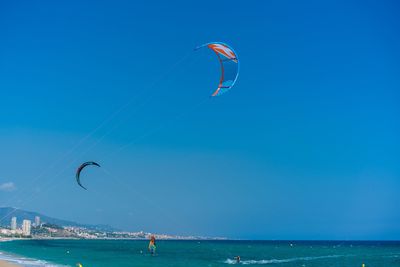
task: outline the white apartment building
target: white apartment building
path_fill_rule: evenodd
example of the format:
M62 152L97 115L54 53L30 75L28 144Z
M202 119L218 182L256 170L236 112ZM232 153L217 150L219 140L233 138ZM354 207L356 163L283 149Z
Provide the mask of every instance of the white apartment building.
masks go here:
M23 234L23 235L28 236L31 234L31 221L29 220L23 220L22 228Z
M16 230L17 228L17 218L16 217L12 217L11 220L11 230Z
M35 227L39 227L41 222L40 217L39 216L35 216Z

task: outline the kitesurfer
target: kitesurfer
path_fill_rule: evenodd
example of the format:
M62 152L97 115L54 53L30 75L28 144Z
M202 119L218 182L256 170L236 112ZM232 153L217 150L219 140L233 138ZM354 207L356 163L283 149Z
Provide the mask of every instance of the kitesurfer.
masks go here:
M149 252L153 255L155 254L156 248L156 242L155 237L153 234L150 239L149 246L148 245Z
M238 256L234 257L234 258L237 264L241 263L240 262L240 256Z

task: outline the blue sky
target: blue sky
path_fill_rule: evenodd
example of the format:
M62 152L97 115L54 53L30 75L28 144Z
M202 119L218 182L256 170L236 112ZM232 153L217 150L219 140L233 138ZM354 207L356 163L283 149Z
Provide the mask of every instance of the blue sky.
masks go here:
M399 4L394 1L277 1L212 1L182 2L150 1L140 4L129 1L24 1L0 4L0 148L0 201L6 206L15 206L62 218L88 223L105 223L128 230L267 239L400 239L398 204L400 200L399 134L400 62ZM194 52L193 47L211 41L223 41L234 47L241 61L241 72L237 84L229 93L217 98L208 99L218 83L219 66L214 54L206 49ZM79 163L89 160L99 161L103 168L86 170L82 181L90 189L84 192L74 182L74 173Z

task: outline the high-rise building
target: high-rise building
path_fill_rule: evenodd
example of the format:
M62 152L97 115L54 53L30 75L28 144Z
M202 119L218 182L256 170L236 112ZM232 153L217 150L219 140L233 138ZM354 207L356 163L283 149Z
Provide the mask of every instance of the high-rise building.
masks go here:
M23 235L28 236L30 235L31 231L31 221L29 220L23 220L22 228L23 234Z
M39 216L35 216L35 227L40 227L40 217Z
M16 217L12 217L11 220L11 230L16 230L17 228L17 218Z

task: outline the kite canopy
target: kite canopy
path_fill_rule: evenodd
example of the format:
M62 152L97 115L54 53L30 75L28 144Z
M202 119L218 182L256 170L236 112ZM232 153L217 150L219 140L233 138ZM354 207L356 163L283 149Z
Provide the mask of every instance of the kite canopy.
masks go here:
M76 175L76 180L79 186L80 186L84 189L87 190L87 188L82 185L80 181L80 174L83 169L87 166L93 165L99 167L101 166L98 163L94 162L86 162L82 164L81 164L77 170Z
M238 56L230 46L224 43L220 42L213 42L202 45L195 50L205 47L207 47L215 52L220 62L221 68L221 76L218 87L211 96L218 96L230 90L234 85L238 77L239 71L239 63Z

